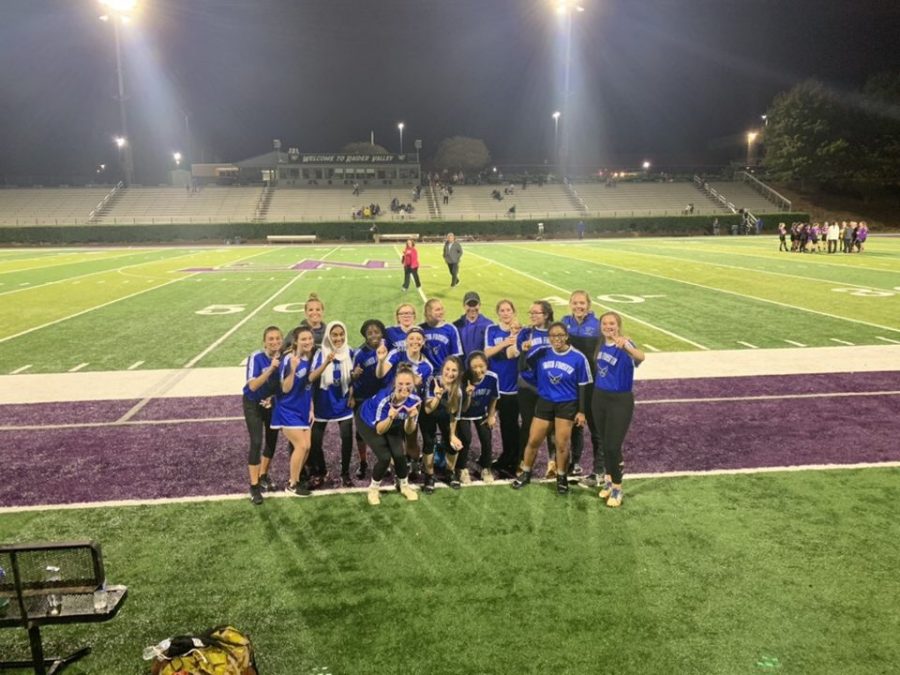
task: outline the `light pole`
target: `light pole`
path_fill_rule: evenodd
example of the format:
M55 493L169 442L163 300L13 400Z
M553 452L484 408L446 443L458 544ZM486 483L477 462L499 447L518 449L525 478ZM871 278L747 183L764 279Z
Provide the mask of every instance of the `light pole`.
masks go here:
M119 25L128 23L137 5L137 0L98 0L108 13L99 18L104 21L111 21L113 25L115 42L118 89L118 99L120 111L120 119L121 131L123 140L128 138L124 72L122 63ZM119 143L117 138L117 143L122 151L122 159L126 186L134 183L134 167L132 143Z
M400 122L396 125L399 131L400 149L400 155L404 154L403 153L403 132L405 124L402 122Z
M567 173L570 138L569 137L572 126L572 117L570 107L570 84L573 14L585 11L579 0L557 0L556 9L557 14L565 20L565 45L563 95L563 104L561 113L567 116L567 124L563 131L562 141L558 153L558 162L563 173Z
M748 167L751 165L753 144L758 137L759 133L755 131L751 131L747 133L747 150L746 163Z
M561 111L555 111L552 115L554 122L554 154L555 162L558 166L559 162L559 147L558 140L559 124L559 120L561 115Z

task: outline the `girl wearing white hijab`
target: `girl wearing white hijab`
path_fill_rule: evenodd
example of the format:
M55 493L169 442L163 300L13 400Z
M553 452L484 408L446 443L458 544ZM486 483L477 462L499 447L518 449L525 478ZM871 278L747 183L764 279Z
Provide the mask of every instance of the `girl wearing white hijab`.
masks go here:
M350 465L353 438L352 427L351 374L353 366L353 351L348 345L346 327L341 321L332 321L326 326L320 350L314 356L311 366L310 381L313 388L314 418L312 432L310 456L307 465L310 476L310 488L323 487L327 474L323 445L324 435L328 422L338 422L341 441L341 486L352 487L353 483L350 477Z

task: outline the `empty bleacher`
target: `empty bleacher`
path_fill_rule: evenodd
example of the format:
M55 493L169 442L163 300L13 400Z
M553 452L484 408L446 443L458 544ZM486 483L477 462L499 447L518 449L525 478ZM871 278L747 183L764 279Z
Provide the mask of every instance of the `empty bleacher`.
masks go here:
M509 208L515 205L517 218L562 217L576 217L584 214L563 185L555 184L546 184L540 187L536 184L531 184L524 191L519 184L515 186L513 195L506 195L499 201L492 197L492 192L497 189L502 195L505 185L464 186L455 187L448 204L440 203L441 217L448 220L485 219L507 216Z
M738 208L742 208L755 213L776 212L780 210L778 206L755 190L745 182L726 182L708 181L709 186L715 189Z
M91 212L110 190L107 186L98 188L8 188L0 189L0 225L34 225L83 224L87 222Z
M406 219L429 219L427 201L424 197L417 202L413 202L412 190L406 187L390 188L376 188L362 187L359 196L353 194L351 188L284 188L280 187L274 190L265 217L265 222L334 221L352 220L352 213L373 203L380 205L384 214L378 219L401 219L390 212L390 203L395 196L401 203L412 203L416 212Z
M694 214L715 214L728 213L728 210L715 204L691 182L620 182L613 188L600 183L578 184L574 186L590 214L602 216L632 216L681 215L688 204L694 204Z
M209 186L197 192L190 192L178 187L131 187L122 191L98 222L104 224L189 223L251 222L263 189L259 187L231 187Z

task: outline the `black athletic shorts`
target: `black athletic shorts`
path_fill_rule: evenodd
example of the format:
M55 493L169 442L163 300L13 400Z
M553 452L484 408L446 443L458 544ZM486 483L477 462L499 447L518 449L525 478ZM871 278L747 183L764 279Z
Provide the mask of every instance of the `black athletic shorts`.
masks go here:
M577 401L571 401L559 403L555 403L539 397L535 406L534 417L547 421L552 421L557 418L573 421L578 411L578 405Z

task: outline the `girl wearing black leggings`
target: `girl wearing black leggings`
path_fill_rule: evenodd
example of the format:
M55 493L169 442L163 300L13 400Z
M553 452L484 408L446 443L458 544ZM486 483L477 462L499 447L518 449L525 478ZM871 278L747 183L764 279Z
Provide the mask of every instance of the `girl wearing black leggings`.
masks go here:
M622 445L630 425L634 408L633 383L634 368L644 361L645 355L629 337L622 335L622 320L620 315L614 312L607 312L600 317L600 325L603 338L594 356L594 392L592 400L593 416L597 431L602 440L601 444L606 472L604 484L598 495L610 507L620 507L623 498L622 485L623 466Z
M248 465L250 484L250 499L255 506L263 503L262 490L272 491L276 489L268 475L268 469L277 444L278 430L271 428L272 408L272 398L280 385L279 379L280 353L283 341L282 331L277 326L270 326L265 329L263 337L263 348L250 355L247 361L247 379L243 391L243 411L250 439L250 446L248 456ZM265 438L265 450L261 449Z

